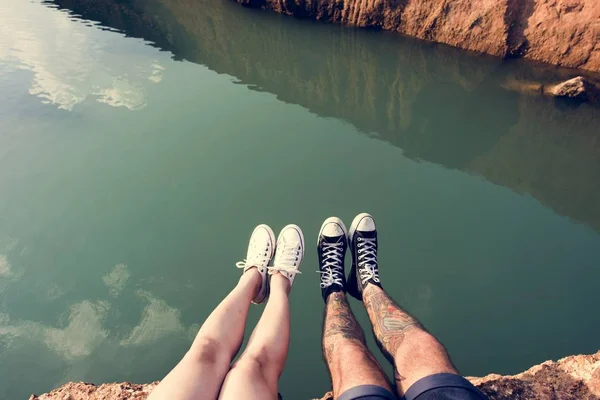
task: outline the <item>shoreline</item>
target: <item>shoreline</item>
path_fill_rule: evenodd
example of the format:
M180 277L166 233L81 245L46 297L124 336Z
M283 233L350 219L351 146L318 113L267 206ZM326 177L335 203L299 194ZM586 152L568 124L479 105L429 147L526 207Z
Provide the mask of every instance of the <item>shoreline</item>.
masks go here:
M600 72L600 44L597 38L600 32L597 22L600 18L600 3L595 0L563 0L557 2L553 0L525 1L503 0L491 2L483 0L448 0L388 2L373 0L358 2L351 0L311 0L300 2L289 0L234 0L241 5L263 9L297 17L351 26L387 30L428 41L442 43L455 47L505 58L523 58L569 68Z
M546 361L516 375L506 375L490 374L484 377L467 377L472 383L489 396L490 400L506 400L510 399L529 400L595 400L600 399L600 350L594 354L569 356L556 361ZM40 395L31 395L29 400L143 400L147 398L158 382L143 384L135 384L126 382L118 383L107 383L99 385L81 382L69 382L50 392ZM328 400L332 399L330 391L320 400Z

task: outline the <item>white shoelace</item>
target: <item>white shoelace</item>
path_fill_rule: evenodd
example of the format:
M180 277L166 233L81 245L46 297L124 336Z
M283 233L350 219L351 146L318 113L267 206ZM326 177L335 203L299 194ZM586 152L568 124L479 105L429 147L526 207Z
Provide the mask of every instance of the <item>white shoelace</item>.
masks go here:
M374 282L379 283L380 281L378 274L377 263L376 242L376 238L363 238L359 237L357 246L358 250L358 269L360 274L360 278L363 285L368 281L372 279Z
M270 260L269 253L269 249L270 248L266 247L263 252L262 249L255 248L251 253L251 257L249 259L245 259L236 263L236 268L244 268L244 271L248 268L252 267L263 268L267 265Z
M337 243L323 243L323 265L321 271L317 271L321 276L321 280L320 287L323 289L328 287L334 284L343 285L340 268L343 261L344 253L344 243L341 242Z
M276 261L276 265L269 267L268 268L270 274L274 274L278 272L285 272L288 278L296 274L302 274L298 269L298 265L300 260L301 245L300 242L292 242L290 243L285 243L277 249Z

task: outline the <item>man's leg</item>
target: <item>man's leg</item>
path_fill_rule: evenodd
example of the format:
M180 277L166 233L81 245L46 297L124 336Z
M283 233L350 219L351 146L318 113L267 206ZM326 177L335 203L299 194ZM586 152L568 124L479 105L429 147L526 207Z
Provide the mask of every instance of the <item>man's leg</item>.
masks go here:
M244 352L240 358L233 366L227 375L220 393L219 399L252 399L261 400L278 398L278 381L284 367L289 347L290 327L289 301L288 296L304 255L304 241L302 233L299 227L295 225L287 225L279 234L273 268L269 267L271 278L271 291L269 299L264 311L252 334Z
M290 288L290 282L280 274L276 274L271 277L271 291L269 299L264 311L252 334L248 344L242 355L226 376L219 399L277 399L277 383L286 361L289 345L290 321L288 296Z
M417 320L399 307L389 295L379 286L367 284L362 293L364 303L373 327L374 336L381 350L394 366L394 376L399 396L403 396L409 387L422 378L439 373L448 373L459 374L451 362L446 350L435 337L426 331Z
M349 232L349 237L353 263L348 283L348 292L364 302L372 324L375 338L384 355L393 363L397 394L411 400L417 397L421 400L432 399L485 399L484 395L465 379L459 376L444 347L420 325L418 321L403 310L382 290L377 258L378 242L375 223L371 215L364 213L359 215L354 219Z
M363 385L375 385L391 391L390 385L376 360L366 346L363 332L353 314L347 301L345 291L334 291L327 295L325 313L322 345L325 359L331 375L333 387L334 399L338 398L341 394L352 388Z
M217 307L204 322L188 352L172 371L165 377L149 396L148 400L175 399L181 400L190 399L213 399L217 397L223 381L229 369L231 361L237 353L242 342L249 306L252 300L258 293L261 286L261 276L256 268L252 268L242 275L237 285L230 293Z
M346 297L346 285L344 269L344 259L347 248L347 231L342 221L336 217L330 217L324 221L318 236L317 249L319 264L319 272L321 276L320 285L325 305L322 345L324 357L330 373L333 387L334 399L342 398L346 399L361 398L365 396L370 399L379 398L388 399L393 398L390 385L379 365L366 346L363 332L356 320L351 310Z

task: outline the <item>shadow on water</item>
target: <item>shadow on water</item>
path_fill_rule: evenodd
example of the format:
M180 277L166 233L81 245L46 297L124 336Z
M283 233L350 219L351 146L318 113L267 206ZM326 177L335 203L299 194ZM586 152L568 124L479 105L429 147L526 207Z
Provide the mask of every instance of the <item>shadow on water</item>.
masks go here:
M299 21L260 11L245 9L231 2L218 0L126 0L55 0L55 4L85 18L151 42L159 48L172 52L175 58L202 64L221 74L229 74L253 90L271 92L282 101L300 105L321 116L338 118L350 123L363 133L401 148L406 156L474 174L519 193L526 193L563 215L600 230L600 189L597 184L600 167L600 142L597 135L600 118L599 110L589 105L569 107L536 93L527 93L531 88L530 82L550 82L572 76L573 72L542 65L500 60L382 32L373 32Z

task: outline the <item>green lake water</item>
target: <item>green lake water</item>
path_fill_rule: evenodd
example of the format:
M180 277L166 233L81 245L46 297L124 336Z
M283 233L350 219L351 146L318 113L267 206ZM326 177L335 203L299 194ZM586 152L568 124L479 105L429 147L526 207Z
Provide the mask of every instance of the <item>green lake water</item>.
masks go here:
M290 222L302 226L309 246L291 297L292 327L291 350L279 387L286 399L312 399L330 388L320 349L322 310L314 244L322 220L335 214L349 223L356 214L367 210L375 216L380 232L380 266L384 287L446 345L455 364L465 374L516 373L542 361L577 353L593 353L600 347L600 321L597 310L600 252L600 110L589 105L570 104L516 90L517 82L547 81L573 74L547 66L500 60L380 32L342 28L248 9L223 0L32 1L2 0L0 8L0 399L23 399L71 380L148 382L162 378L185 352L199 326L239 277L235 262L244 259L248 236L255 225L266 222L277 231ZM365 330L370 331L366 314L355 300L351 304ZM260 315L261 307L253 305L248 323L251 327Z

